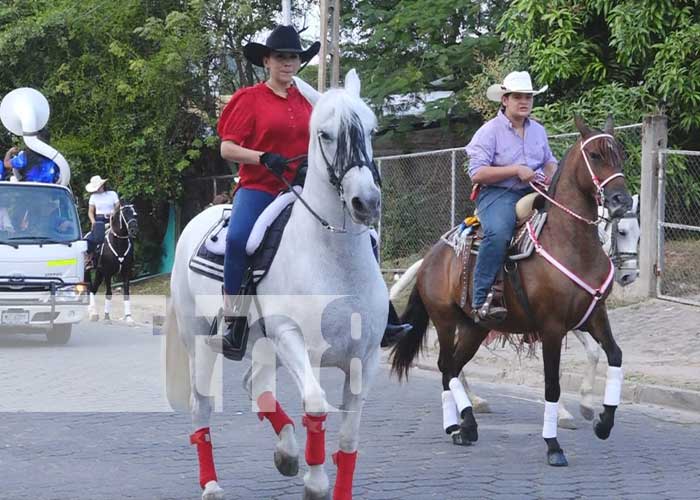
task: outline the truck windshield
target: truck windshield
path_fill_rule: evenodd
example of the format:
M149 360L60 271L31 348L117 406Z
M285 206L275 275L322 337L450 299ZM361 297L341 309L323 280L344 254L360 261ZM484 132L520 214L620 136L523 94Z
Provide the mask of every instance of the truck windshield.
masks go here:
M7 243L15 245L50 243L66 243L78 240L81 234L77 212L71 193L66 189L60 186L0 182L0 243Z

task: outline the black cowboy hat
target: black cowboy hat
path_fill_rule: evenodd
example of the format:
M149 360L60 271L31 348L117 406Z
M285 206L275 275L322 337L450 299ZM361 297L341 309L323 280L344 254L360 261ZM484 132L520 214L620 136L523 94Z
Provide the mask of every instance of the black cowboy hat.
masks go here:
M243 49L245 57L253 64L257 66L264 67L263 58L268 55L273 51L291 53L298 53L302 63L306 63L316 55L320 49L320 42L313 43L310 47L305 50L301 49L301 41L299 35L293 26L279 25L268 36L265 45L253 42L248 43Z

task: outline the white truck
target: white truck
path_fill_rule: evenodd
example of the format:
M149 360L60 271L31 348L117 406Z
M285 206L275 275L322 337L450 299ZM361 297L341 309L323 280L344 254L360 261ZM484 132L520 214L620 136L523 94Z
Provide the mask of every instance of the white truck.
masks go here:
M12 182L2 181L0 185L0 333L45 333L50 344L64 344L69 341L73 324L77 323L86 317L89 297L87 284L84 280L84 268L87 243L83 240L75 201L72 192L63 185L28 182Z

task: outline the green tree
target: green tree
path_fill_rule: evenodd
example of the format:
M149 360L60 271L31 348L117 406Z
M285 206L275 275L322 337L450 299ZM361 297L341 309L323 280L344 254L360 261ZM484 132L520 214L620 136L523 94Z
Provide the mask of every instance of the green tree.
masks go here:
M540 83L550 84L550 98L561 108L592 105L596 113L611 111L618 120L625 118L637 121L645 114L657 108L664 108L669 115L676 143L693 142L697 146L697 132L700 127L700 60L697 56L697 48L700 44L700 2L693 0L514 0L508 7L499 23L503 38L509 46L523 48L528 65Z
M493 55L501 50L501 44L493 29L507 2L503 0L349 0L344 3L342 27L345 41L342 46L343 65L359 67L363 78L363 92L377 106L386 105L385 98L392 94L413 96L413 100L405 102L403 106L410 106L418 100L417 91L450 90L455 92L454 96L439 101L429 108L425 118L445 120L449 115L469 113L460 96L465 84L479 67L477 58L480 53Z

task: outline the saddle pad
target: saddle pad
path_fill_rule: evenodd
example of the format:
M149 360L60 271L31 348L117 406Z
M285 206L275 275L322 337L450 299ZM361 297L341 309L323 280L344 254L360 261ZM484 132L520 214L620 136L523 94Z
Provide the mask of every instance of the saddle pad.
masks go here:
M225 254L226 244L226 233L228 229L228 224L230 216L230 210L224 210L224 215L214 227L210 231L207 238L205 238L205 246L207 251L211 254L223 256Z
M258 242L255 250L251 258L252 275L254 283L258 283L266 274L275 256L285 228L291 214L293 206L292 200L287 196L286 201L278 203L274 211L276 217L265 222L263 235L258 237ZM225 209L221 219L208 231L198 246L195 255L190 259L189 266L192 271L223 283L224 256L208 251L207 242L213 234L221 230L221 225L224 220L228 220L230 213L230 209ZM225 237L219 238L225 241Z
M255 223L247 242L246 247L246 252L249 256L254 254L261 244L268 229L279 216L283 210L289 206L296 198L294 193L288 191L281 194L264 210ZM299 185L292 188L299 194L302 188Z
M220 240L225 244L225 234L220 232L226 229L230 214L231 208L225 208L222 212L221 216L211 228L206 232L195 253L190 259L189 266L192 271L218 281L223 282L223 271L224 257L223 253L214 252L210 251L207 244L213 236Z

